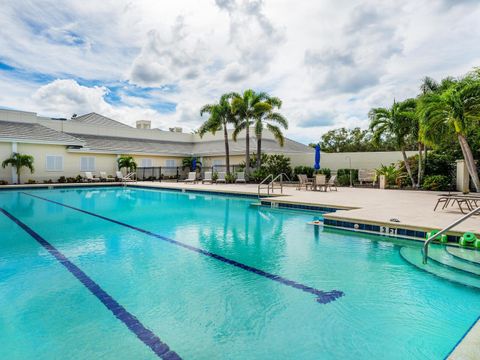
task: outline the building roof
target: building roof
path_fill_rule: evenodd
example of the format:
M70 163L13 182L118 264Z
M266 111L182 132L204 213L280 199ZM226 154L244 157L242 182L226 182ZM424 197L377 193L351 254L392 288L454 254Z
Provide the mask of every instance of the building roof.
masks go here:
M169 141L140 139L136 138L115 137L111 137L91 135L75 134L75 136L85 142L84 149L105 152L111 152L123 154L134 153L159 154L165 154L181 156L191 155L194 143Z
M124 153L166 154L167 155L188 156L192 155L207 156L224 155L225 151L224 140L205 141L197 143L189 142L181 142L161 140L152 140L133 138L115 137L111 137L91 135L75 134L74 136L80 139L85 143L84 150L89 150L105 152ZM262 151L268 153L282 153L287 154L311 152L312 148L296 142L286 138L283 148L275 141L271 139L262 139ZM229 140L230 150L231 154L245 154L245 143L244 139L240 139L236 142ZM255 152L256 146L256 137L250 138L250 149Z
M28 123L4 121L0 121L0 139L19 140L26 140L36 142L44 142L56 144L75 145L82 146L83 144L81 140L72 136L35 123Z
M75 117L68 121L85 124L92 125L101 126L114 127L118 127L132 129L132 127L102 115L101 115L94 112Z

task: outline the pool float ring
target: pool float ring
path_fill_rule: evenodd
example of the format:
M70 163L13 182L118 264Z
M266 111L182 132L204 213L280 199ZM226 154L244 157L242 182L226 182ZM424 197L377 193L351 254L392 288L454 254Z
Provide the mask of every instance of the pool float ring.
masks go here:
M446 243L448 242L448 238L446 234L443 234L439 237L435 239L439 241L442 243ZM428 239L432 236L438 233L440 231L436 230L433 230L426 233L426 239Z
M461 246L471 246L476 245L476 243L478 240L474 234L470 232L465 232L467 233L464 233L459 242Z
M477 239L474 244L474 247L478 249L480 249L480 239Z

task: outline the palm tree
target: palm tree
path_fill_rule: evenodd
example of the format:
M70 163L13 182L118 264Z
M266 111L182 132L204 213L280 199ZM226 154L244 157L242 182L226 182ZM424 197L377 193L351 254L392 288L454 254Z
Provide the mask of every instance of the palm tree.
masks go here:
M223 129L225 146L226 170L229 175L230 171L230 167L229 146L227 124L235 124L235 117L232 111L229 94L222 95L218 104L208 104L203 106L199 112L202 117L204 113L208 113L211 116L203 123L198 132L201 138L205 133L210 132L213 134Z
M232 99L232 112L236 115L235 128L232 135L235 142L241 131L245 130L246 134L246 144L245 163L246 165L245 174L248 178L250 166L250 127L255 119L262 114L271 110L272 106L265 101L270 97L264 92L257 93L253 90L249 89L242 94L234 93L228 94Z
M126 168L128 173L129 173L136 170L137 166L137 165L132 156L126 155L121 155L117 160L117 162L119 170L123 169L121 168Z
M32 174L34 172L34 168L33 164L34 160L33 156L24 154L17 153L13 153L11 157L7 159L2 162L2 167L4 168L10 165L16 169L17 176L17 180L19 184L21 183L20 179L20 175L22 167L25 167L29 169Z
M258 115L255 119L254 127L257 140L257 168L260 168L262 156L261 155L261 149L262 135L264 127L265 127L273 134L275 138L282 147L285 139L282 132L281 127L288 130L288 122L286 118L281 114L277 112L271 111L275 108L280 109L282 103L281 100L275 97L269 97L264 101L271 106L271 109L262 113Z
M370 128L373 133L373 138L374 142L378 143L381 137L385 135L389 135L393 137L396 144L401 150L407 172L412 184L412 188L416 186L408 160L406 153L406 148L408 144L409 137L411 137L411 130L415 123L415 111L416 103L414 99L408 99L402 102L394 102L391 108L374 108L369 111L370 124Z
M480 75L473 73L463 79L456 81L449 79L441 83L445 85L441 90L423 95L420 99L421 129L421 136L429 144L434 145L442 140L455 134L459 142L466 165L471 178L477 192L480 192L480 183L477 170L471 149L466 138L467 131L478 125L480 118Z

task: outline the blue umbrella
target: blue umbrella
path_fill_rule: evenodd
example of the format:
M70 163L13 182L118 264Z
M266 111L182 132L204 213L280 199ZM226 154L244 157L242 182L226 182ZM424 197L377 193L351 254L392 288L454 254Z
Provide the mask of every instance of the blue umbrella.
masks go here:
M197 161L196 158L193 158L192 165L192 170L196 170L197 165Z
M315 148L315 159L314 168L315 170L319 170L320 168L320 146L318 143Z

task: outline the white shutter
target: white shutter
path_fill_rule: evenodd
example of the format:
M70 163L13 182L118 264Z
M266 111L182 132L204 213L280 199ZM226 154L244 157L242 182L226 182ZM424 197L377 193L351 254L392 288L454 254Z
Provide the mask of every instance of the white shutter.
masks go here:
M80 171L95 171L95 157L81 157Z
M153 162L152 159L142 159L141 162L141 167L151 167L153 166Z
M63 156L55 155L47 155L46 158L46 170L49 171L62 171L63 169Z

